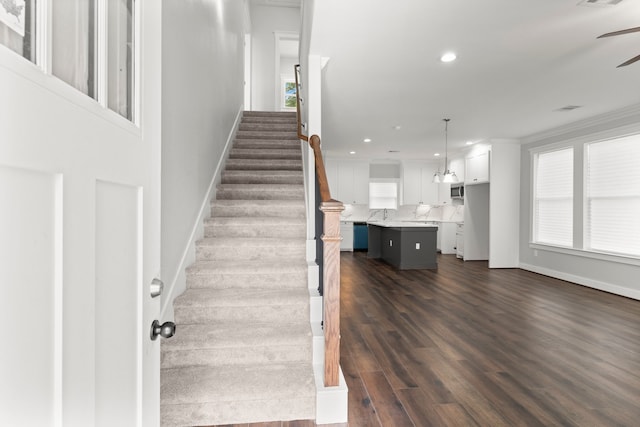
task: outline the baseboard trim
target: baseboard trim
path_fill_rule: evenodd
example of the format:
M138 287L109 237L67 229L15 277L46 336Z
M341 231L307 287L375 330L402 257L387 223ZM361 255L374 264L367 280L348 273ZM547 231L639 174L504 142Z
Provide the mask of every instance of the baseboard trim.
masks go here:
M525 263L520 263L520 268L529 271L547 276L552 277L599 290L637 300L640 300L640 291L630 289L609 283L599 281L580 276Z
M172 307L174 299L186 289L186 276L185 271L188 266L195 261L195 249L196 241L202 237L204 232L204 220L210 216L210 208L211 202L215 196L216 188L221 181L221 176L226 161L229 155L238 127L243 115L244 108L242 106L237 114L233 125L228 135L223 152L219 159L208 188L200 206L199 213L193 225L189 236L184 247L180 261L174 274L166 289L167 293L161 308L160 318L166 320L173 320L173 312Z

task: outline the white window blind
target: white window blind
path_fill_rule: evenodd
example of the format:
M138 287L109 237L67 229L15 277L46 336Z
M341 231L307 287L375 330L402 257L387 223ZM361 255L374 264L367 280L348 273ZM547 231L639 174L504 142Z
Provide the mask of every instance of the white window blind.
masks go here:
M573 147L554 151L538 153L535 157L534 170L535 175L534 188L534 215L533 238L534 242L569 247L573 246Z
M640 256L640 134L621 138L587 144L585 187L585 249L592 251L614 253L636 256Z
M398 196L397 183L393 182L370 182L369 187L369 209L397 209L397 200Z

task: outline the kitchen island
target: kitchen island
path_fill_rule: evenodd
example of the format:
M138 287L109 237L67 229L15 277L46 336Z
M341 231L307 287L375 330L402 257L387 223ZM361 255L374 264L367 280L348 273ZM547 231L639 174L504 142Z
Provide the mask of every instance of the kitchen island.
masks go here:
M381 221L368 223L368 258L380 258L399 269L437 269L437 251L436 244L438 227L418 222L406 222Z

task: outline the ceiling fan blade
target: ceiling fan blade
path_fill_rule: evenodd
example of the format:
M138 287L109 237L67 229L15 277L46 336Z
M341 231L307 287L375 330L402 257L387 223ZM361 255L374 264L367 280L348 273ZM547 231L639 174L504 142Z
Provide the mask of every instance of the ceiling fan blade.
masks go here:
M638 32L640 31L640 27L633 27L635 28L624 29L626 30L621 30L603 34L597 37L598 38L608 37L613 36Z
M638 55L634 57L617 66L616 68L618 68L626 66L634 63L640 60L640 55Z

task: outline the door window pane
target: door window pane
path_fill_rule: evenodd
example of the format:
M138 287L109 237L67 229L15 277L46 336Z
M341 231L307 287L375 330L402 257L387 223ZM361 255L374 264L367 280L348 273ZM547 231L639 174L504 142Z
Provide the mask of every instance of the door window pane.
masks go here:
M6 46L23 57L35 63L35 8L36 0L2 0L0 3L0 43Z
M133 17L134 0L109 0L108 5L108 81L108 107L129 120L133 120L133 93L134 71L133 63L134 57Z
M95 99L95 0L52 0L52 74L89 96Z

